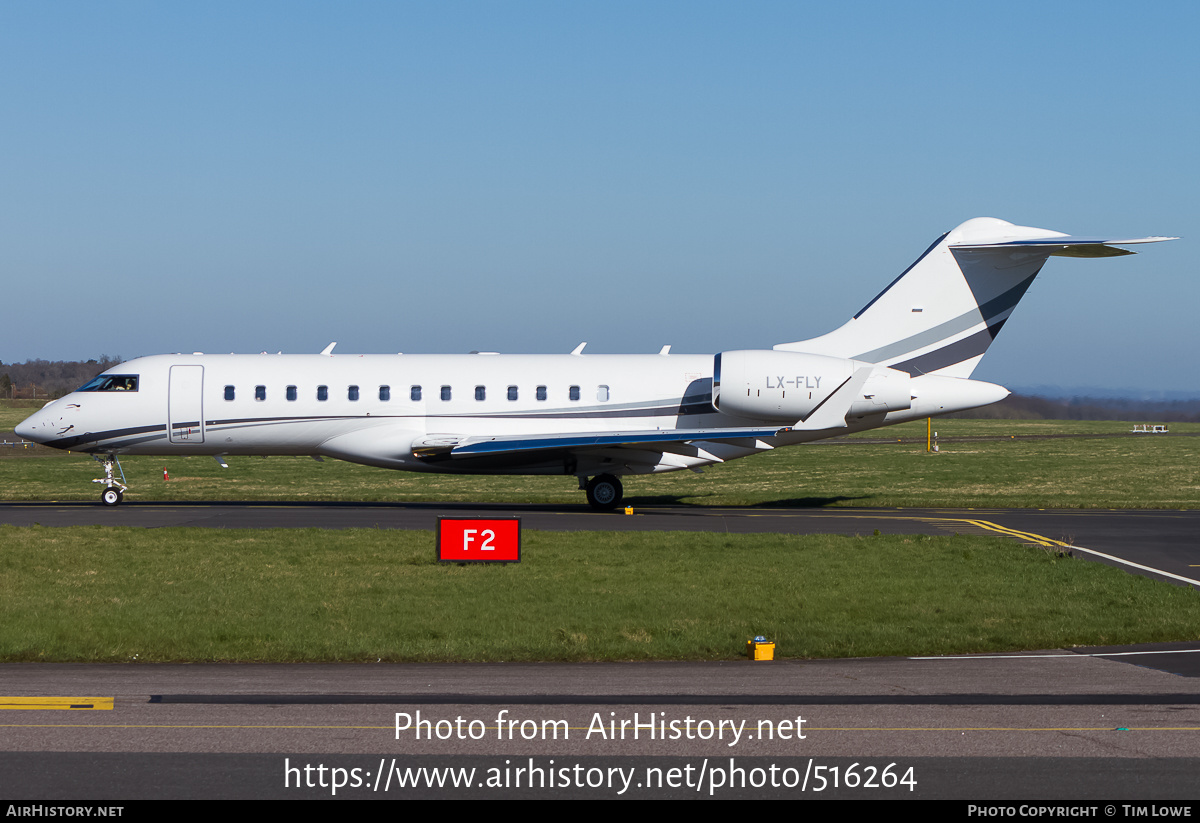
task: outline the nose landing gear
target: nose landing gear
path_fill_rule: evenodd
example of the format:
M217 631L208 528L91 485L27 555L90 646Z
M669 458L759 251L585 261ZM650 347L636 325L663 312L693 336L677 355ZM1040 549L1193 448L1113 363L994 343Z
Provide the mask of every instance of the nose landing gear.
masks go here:
M123 471L115 455L111 454L104 457L93 455L95 459L103 464L106 477L92 480L93 482L103 484L104 488L101 495L101 501L105 506L114 507L122 502L124 491L128 489ZM114 468L120 473L121 481L116 480L114 476Z

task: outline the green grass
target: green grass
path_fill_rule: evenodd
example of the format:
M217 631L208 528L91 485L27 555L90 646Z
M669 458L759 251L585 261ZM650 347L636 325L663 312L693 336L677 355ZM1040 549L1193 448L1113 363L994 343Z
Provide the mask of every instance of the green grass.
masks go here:
M363 531L0 527L0 661L473 661L731 659L741 655L748 638L761 633L776 641L778 656L799 658L964 653L1200 638L1200 597L1193 591L1008 541L981 537L827 536L526 532L522 564L499 566L436 565L431 532Z
M626 497L632 505L781 506L1196 508L1200 503L1200 436L1107 436L1129 431L1133 424L1116 422L936 420L942 451L928 455L924 445L924 423L906 424L864 434L889 441L863 444L843 440L789 447L707 468L701 477L687 471L625 478ZM228 457L230 469L222 469L209 457L136 457L122 461L131 486L127 501L195 500L465 502L512 504L581 504L584 498L571 477L485 477L395 472L329 460L319 464L306 457ZM85 455L69 455L39 447L27 449L0 449L0 500L97 500L100 466ZM1200 431L1200 424L1178 424L1172 431ZM1061 433L1079 436L1040 439ZM164 466L172 480L162 481Z
M0 399L0 431L10 432L21 422L37 409L45 405L47 401Z

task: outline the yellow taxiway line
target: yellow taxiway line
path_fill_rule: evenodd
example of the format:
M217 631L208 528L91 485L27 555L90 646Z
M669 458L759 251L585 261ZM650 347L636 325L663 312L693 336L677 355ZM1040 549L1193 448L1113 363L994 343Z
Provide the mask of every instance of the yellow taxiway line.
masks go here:
M44 696L0 696L0 710L114 710L114 697Z

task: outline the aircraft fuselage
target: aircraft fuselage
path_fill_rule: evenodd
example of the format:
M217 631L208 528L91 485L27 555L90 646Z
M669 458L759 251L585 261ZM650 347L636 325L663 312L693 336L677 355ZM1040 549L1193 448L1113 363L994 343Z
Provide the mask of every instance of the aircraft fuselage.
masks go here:
M915 398L911 409L866 417L835 432L788 432L748 444L710 443L702 449L678 445L665 454L661 448L579 456L544 450L531 454L439 458L435 447L419 458L413 448L475 437L754 427L763 421L722 414L712 404L713 357L709 355L227 355L183 354L137 358L105 372L127 382L101 390L77 391L47 405L23 423L18 433L49 446L93 454L320 455L404 470L528 474L650 473L697 467L778 446L955 411L1001 398L1005 392L991 384L931 376L917 381L944 383L964 397ZM829 392L845 379L833 374L761 375L763 391ZM968 383L988 388L982 398L967 390Z

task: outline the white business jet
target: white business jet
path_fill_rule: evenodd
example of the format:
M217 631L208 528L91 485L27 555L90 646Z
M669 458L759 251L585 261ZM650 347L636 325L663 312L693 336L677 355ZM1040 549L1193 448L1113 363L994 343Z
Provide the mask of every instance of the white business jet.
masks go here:
M162 355L139 358L110 369L76 391L45 406L18 426L16 434L47 446L92 454L104 464L102 502L115 507L127 488L118 460L121 455L212 455L223 465L225 455L312 455L401 470L479 474L559 474L577 477L593 508L611 510L623 500L621 477L703 467L788 445L984 406L1009 395L1001 385L967 379L1049 256L1104 257L1134 253L1118 247L1177 238L1116 239L1074 236L977 217L943 235L845 325L822 337L756 350L687 355L587 355L582 343L569 355L334 355L332 344L319 355Z

